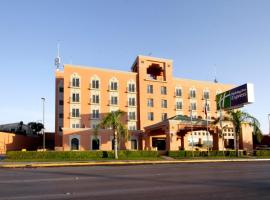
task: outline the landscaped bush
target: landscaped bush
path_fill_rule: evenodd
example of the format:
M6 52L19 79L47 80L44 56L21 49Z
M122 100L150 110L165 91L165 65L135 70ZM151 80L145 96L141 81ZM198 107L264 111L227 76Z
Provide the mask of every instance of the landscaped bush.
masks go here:
M68 160L90 160L109 159L113 159L114 157L114 152L112 151L63 151L59 152L55 151L48 151L44 152L28 151L24 152L20 151L10 151L8 152L7 153L7 159L12 160L59 160L63 161ZM119 157L121 159L138 159L143 158L156 158L159 156L157 151L130 151L120 150L122 151L118 151Z
M182 150L178 151L170 151L168 152L168 156L175 158L189 158L194 156L195 157L206 157L208 156L207 151L189 151ZM224 151L224 153L223 155L223 151L219 151L213 150L214 151L209 151L209 156L212 157L220 157L225 155L227 157L236 157L236 152L234 151ZM239 156L241 156L245 155L245 152L243 151L239 151Z
M254 152L255 156L268 157L270 157L270 150L257 150Z

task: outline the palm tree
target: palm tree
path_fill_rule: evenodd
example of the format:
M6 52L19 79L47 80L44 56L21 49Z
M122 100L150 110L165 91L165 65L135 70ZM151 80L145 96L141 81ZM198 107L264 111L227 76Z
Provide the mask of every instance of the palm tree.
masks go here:
M249 114L249 113L239 110L233 111L235 110L230 110L232 111L228 111L226 116L221 120L226 121L230 121L233 123L235 131L236 137L236 152L238 157L239 153L239 137L242 132L242 123L244 123L245 122L250 124L254 128L253 135L256 135L256 138L260 138L262 137L262 133L260 129L260 124L258 120L254 117ZM221 119L219 118L214 122L216 123Z
M125 139L127 138L128 132L126 126L123 124L122 123L120 119L124 114L124 112L120 110L116 110L118 111L113 111L107 114L97 126L97 127L95 130L95 134L97 134L99 128L106 129L110 128L113 130L114 134L114 149L115 159L118 159L118 142L120 138L121 137Z

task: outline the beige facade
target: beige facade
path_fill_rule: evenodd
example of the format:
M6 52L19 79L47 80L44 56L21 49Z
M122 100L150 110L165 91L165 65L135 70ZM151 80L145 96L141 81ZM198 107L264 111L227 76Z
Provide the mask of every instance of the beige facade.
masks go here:
M234 86L211 82L177 78L173 76L173 64L172 60L143 56L138 56L131 68L131 72L120 71L100 68L69 65L64 65L63 71L56 71L56 109L55 138L56 146L61 147L65 150L77 149L82 150L90 150L95 149L108 150L112 150L112 134L110 130L99 130L98 142L93 134L93 129L107 113L120 109L126 113L122 120L127 126L131 135L129 141L121 144L121 148L128 149L155 149L160 140L163 142L167 150L177 149L181 148L181 140L176 138L174 142L169 141L164 132L158 137L149 134L146 129L176 115L189 116L191 112L194 118L205 119L205 105L207 105L208 121L218 118L219 114L216 110L216 106L215 97L217 93L225 91L232 88ZM206 130L202 129L197 131L197 137L193 133L192 138L201 141L206 141ZM232 127L229 126L226 137L229 141L233 136ZM208 133L207 142L213 140L213 136Z

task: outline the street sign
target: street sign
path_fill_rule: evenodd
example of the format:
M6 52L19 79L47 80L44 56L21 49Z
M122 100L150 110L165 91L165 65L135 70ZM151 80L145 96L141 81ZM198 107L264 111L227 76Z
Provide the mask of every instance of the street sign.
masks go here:
M254 102L254 88L253 84L249 83L237 87L230 90L216 95L217 110L220 110L220 108L226 110L234 109L237 108L242 107L246 104L249 104Z

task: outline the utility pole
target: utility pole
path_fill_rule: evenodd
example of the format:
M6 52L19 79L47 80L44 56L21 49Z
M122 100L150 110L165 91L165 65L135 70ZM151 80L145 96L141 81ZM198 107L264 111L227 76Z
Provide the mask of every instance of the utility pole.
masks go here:
M44 152L46 147L45 144L45 99L43 96L41 99L43 103L43 132L42 130L43 136L43 150Z
M190 110L190 114L191 128L191 138L192 142L191 140L192 144L192 157L194 157L194 148L193 133L193 123L192 116L193 118L192 114L193 114L192 110L193 112L192 108L192 106Z

